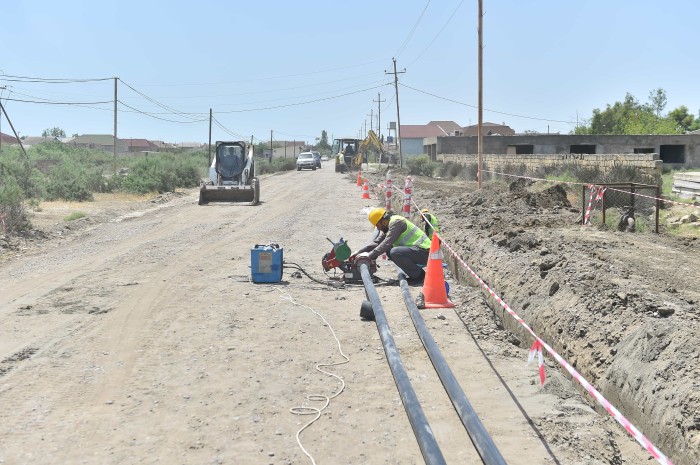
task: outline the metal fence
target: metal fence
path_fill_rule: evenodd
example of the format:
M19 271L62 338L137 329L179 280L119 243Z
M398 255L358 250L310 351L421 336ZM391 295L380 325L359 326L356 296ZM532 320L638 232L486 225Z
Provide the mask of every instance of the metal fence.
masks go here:
M659 232L660 186L634 183L610 183L604 184L587 185L582 187L582 207L584 214L582 218L582 224L591 224L604 225L611 229L633 232Z

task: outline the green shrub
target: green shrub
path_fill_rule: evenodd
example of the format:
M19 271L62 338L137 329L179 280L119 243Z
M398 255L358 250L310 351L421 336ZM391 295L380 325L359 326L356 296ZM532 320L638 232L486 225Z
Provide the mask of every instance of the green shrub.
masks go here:
M289 158L273 158L271 164L268 158L259 157L255 157L255 174L259 175L284 171L288 171L296 169L296 159L290 156Z
M171 192L179 188L186 188L198 186L202 173L202 164L198 157L188 156L181 154L160 154L142 158L134 159L129 163L131 166L126 176L112 176L105 185L106 190L120 190L131 193L144 194L154 192L162 193Z
M61 199L75 201L90 201L94 199L90 187L90 175L83 166L71 161L64 161L55 167L48 178L48 182L46 186L45 197L48 200L52 200Z
M29 225L23 203L24 195L22 190L14 176L0 165L0 233L7 234L16 234L26 229Z
M86 213L85 213L81 211L77 211L70 214L64 218L64 221L69 222L86 216Z
M432 177L434 172L436 169L438 164L430 160L427 155L419 155L421 156L410 157L407 159L406 164L411 175L417 175L429 177Z

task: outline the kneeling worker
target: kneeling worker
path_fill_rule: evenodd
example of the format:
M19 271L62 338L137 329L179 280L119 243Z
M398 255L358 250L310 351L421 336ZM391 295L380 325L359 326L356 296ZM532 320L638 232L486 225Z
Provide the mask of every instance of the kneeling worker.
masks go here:
M421 219L424 225L425 231L426 236L431 239L435 231L439 232L438 225L438 220L435 215L430 213L428 209L421 209Z
M421 284L426 273L419 265L425 266L428 261L431 244L431 241L420 228L402 216L381 208L373 208L369 214L369 220L379 231L377 237L369 244L352 254L351 259L362 254L373 260L385 253L407 276L408 284Z

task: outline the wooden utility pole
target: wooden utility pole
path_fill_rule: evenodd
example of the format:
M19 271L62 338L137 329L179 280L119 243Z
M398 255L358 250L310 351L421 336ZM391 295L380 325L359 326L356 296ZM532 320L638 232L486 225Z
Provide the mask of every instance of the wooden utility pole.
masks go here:
M273 147L273 130L271 130L270 141L270 152L269 163L272 163Z
M370 114L365 116L370 116L370 131L373 130L373 108L371 108Z
M210 107L209 120L209 132L208 153L208 163L207 168L208 170L211 165L211 141L212 125L213 113L211 108Z
M116 175L116 170L117 148L117 89L117 83L118 79L116 76L114 79L114 117L113 150L113 175L117 176Z
M483 123L483 38L483 26L482 22L483 18L483 0L479 0L478 3L478 188L482 189L483 167L483 135L482 131Z
M396 59L392 57L393 63L393 73L386 72L386 69L384 74L393 74L394 76L395 91L397 111L397 144L399 151L399 166L403 168L403 160L401 143L400 138L400 108L399 104L398 81L398 74L402 74L406 72L405 69L403 71L397 72L396 63Z
M20 138L11 121L8 116L6 111L0 99L0 109L5 116L5 117L10 125L11 128L23 152L26 159L28 159L28 156Z
M386 100L381 100L380 93L378 93L378 99L379 100L373 101L378 103L378 127L377 125L378 131L378 138L381 142L381 103L385 101Z

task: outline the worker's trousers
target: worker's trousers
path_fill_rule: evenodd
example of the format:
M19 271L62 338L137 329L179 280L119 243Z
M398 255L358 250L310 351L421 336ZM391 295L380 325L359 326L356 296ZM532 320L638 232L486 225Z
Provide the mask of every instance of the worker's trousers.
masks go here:
M429 249L423 249L415 246L411 247L401 246L393 247L386 255L406 274L408 278L418 279L423 275L423 271L420 265L426 266L429 258Z

